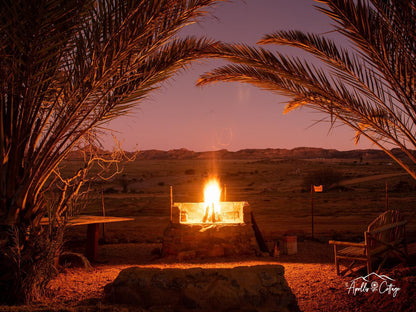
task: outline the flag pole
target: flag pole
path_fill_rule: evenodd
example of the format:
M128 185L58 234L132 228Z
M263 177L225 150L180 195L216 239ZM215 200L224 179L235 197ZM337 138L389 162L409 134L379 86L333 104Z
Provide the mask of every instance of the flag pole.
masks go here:
M312 240L314 237L314 209L313 196L314 188L312 184L311 186L311 224Z
M170 186L170 220L172 223L172 214L173 198L173 188L174 187Z

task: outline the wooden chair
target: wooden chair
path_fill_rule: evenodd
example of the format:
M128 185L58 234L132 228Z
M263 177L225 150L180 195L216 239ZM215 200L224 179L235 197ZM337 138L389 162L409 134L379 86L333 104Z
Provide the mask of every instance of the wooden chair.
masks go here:
M398 210L388 210L376 218L368 227L367 231L364 232L364 242L359 243L336 241L331 240L328 242L334 246L335 263L337 274L340 275L340 260L353 260L341 274L343 275L352 269L355 263L358 261L366 262L368 274L372 272L372 264L374 260L382 259L376 273L378 273L385 262L389 257L394 255L399 257L406 262L408 253L407 249L405 227L407 221L404 220Z

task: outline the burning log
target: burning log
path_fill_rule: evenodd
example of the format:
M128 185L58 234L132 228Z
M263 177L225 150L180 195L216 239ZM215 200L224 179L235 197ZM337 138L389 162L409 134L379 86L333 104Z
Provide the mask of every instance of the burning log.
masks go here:
M202 223L213 222L221 222L222 220L221 214L215 212L214 202L210 205L208 205L206 206L204 216L202 220Z
M205 212L202 222L205 223L209 220L209 206L206 206L205 211Z

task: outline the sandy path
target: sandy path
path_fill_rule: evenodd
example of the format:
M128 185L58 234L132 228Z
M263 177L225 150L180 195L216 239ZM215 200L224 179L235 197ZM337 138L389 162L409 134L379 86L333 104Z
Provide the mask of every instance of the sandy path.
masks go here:
M407 173L392 173L390 174L383 174L368 176L357 178L341 181L338 184L338 185L343 186L355 184L360 183L373 181L399 176L404 176L409 174Z

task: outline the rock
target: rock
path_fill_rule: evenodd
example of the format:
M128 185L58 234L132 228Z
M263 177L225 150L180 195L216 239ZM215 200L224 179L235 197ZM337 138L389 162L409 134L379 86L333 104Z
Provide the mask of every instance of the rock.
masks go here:
M70 252L62 252L59 256L59 263L60 265L64 265L66 267L83 267L87 270L89 270L92 268L90 263L88 259L83 255L78 253Z
M192 260L192 259L196 258L196 251L192 250L188 251L183 251L179 252L177 256L177 260L180 262L188 260Z
M224 247L218 244L215 244L211 247L213 248L208 249L208 251L207 253L209 257L221 257L225 255L225 252Z
M270 253L268 252L261 252L260 250L259 255L259 256L264 257L270 257Z
M295 297L291 291L284 277L284 268L280 265L266 265L259 266L212 269L193 268L189 269L165 269L132 267L121 271L118 277L111 283L105 286L105 299L114 304L127 304L146 309L158 311L168 310L177 311L260 311L299 311Z

